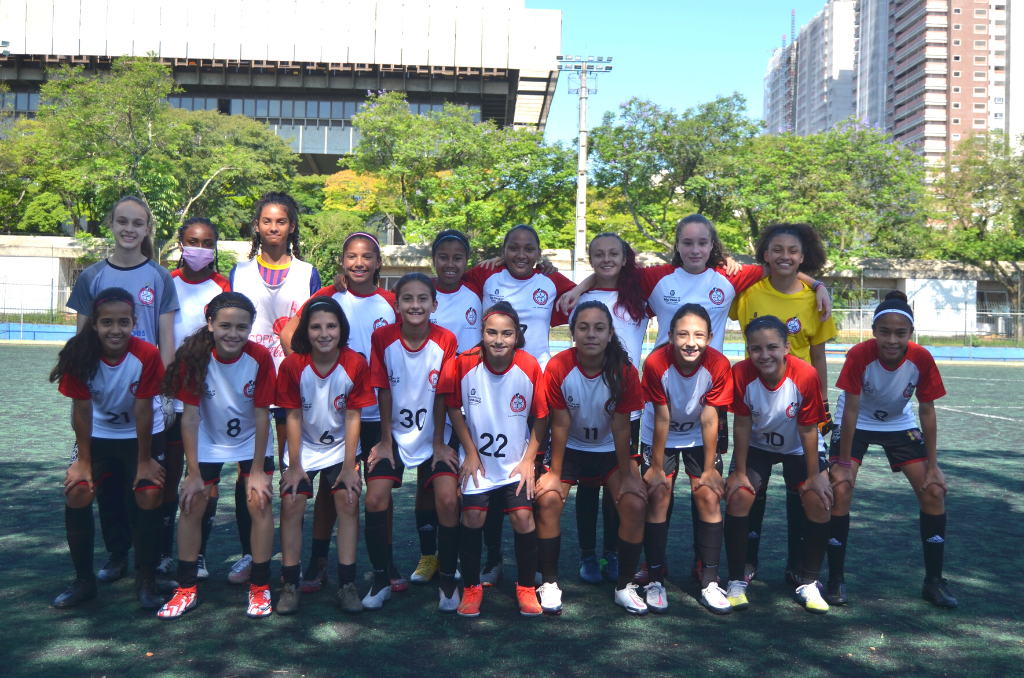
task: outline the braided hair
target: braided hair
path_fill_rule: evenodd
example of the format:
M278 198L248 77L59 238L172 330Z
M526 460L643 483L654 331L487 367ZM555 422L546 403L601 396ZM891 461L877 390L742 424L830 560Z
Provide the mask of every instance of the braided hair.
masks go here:
M102 348L96 326L98 312L101 306L115 302L122 302L131 306L133 319L135 315L134 297L123 288L113 287L101 290L94 298L89 315L89 321L81 332L72 337L59 352L57 363L49 375L49 382L55 383L67 375L77 380L86 385L96 374L102 354Z
M207 268L212 271L217 271L219 262L218 260L219 252L217 245L219 241L219 231L208 218L201 217L188 217L178 229L177 237L179 245L184 246L183 239L185 234L190 227L197 224L208 227L214 235L215 246L214 249L214 260ZM176 269L180 269L184 262L184 257L180 257Z
M206 323L185 339L176 351L174 359L166 370L163 387L165 396L174 397L182 390L196 396L201 395L215 343L213 334ZM243 294L236 292L223 292L212 299L206 307L205 317L208 322L214 321L221 310L228 308L239 308L250 314L250 323L256 318L256 309L252 302Z
M702 215L698 214L692 214L680 220L677 224L671 264L675 266L682 266L683 262L678 250L678 246L682 230L686 226L693 223L703 224L707 229L712 242L712 246L706 266L708 268L715 268L724 266L726 262L725 251L716 229L712 222Z
M574 337L577 320L584 311L594 309L603 312L606 316L611 332L611 338L605 350L602 377L610 392L612 401L617 402L621 400L625 387L625 375L631 364L627 353L614 331L614 324L611 312L603 302L590 300L582 303L577 307L570 323L570 334Z
M250 261L260 253L261 241L259 233L259 224L263 209L269 205L276 205L282 207L288 214L290 230L287 239L287 254L302 260L300 247L298 205L294 199L286 193L280 192L269 192L263 194L255 206L253 219L250 225L251 231L251 249L248 257Z

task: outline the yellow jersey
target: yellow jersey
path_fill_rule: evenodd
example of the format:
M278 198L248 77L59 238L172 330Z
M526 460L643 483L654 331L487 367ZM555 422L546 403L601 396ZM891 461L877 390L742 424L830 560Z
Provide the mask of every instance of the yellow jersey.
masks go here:
M809 346L824 343L838 335L833 317L822 323L817 308L815 292L805 283L801 283L801 290L794 294L784 294L776 290L770 283L770 278L764 278L736 297L730 309L729 318L739 321L742 330L755 318L766 315L774 315L785 323L789 331L790 353L808 363L810 359Z

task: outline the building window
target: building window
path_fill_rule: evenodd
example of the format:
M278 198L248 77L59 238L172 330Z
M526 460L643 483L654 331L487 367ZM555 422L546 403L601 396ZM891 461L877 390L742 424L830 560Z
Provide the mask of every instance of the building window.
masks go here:
M977 64L985 64L987 60L987 57L983 55L979 56L975 56L974 59L974 63Z
M961 28L961 24L953 24L953 30L960 30Z
M961 76L961 72L959 71L953 71L953 77L959 77Z
M975 48L986 48L987 44L987 41L983 40L975 40L974 43Z
M984 87L975 87L974 89L974 93L976 96L979 95L985 95L986 93L986 88Z
M985 9L975 9L975 16L982 17L987 16L987 10Z
M961 88L958 86L954 86L952 89L953 93L959 93L961 92Z
M961 121L960 118L952 118L952 124L957 125L959 125Z
M974 27L974 32L977 33L985 33L987 30L987 25L983 24L975 24Z
M960 62L961 60L961 59L960 55L954 55L952 59L955 62Z
M1004 115L1003 113L998 113L998 112L993 114L993 118L996 119L1003 119Z
M959 140L960 138L960 134L953 134L952 137L953 140Z
M986 103L975 103L974 102L973 107L975 111L982 111L986 110Z
M977 80L985 80L986 78L986 73L983 71L975 71L974 74L974 79Z
M984 128L986 120L982 119L974 119L973 122L973 127L976 128Z
M1004 98L1002 97L996 97L992 100L994 104L1004 104Z
M953 11L954 16L955 15L957 15L961 14L961 10L960 8L955 8Z
M955 109L960 109L961 105L960 102L953 102L952 104L952 108Z

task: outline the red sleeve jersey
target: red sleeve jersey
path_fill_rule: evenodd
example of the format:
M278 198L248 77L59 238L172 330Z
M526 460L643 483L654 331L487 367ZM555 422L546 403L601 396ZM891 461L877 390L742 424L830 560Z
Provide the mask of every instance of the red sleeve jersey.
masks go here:
M785 454L804 454L798 431L798 426L815 426L826 419L821 397L820 379L812 366L793 356L787 354L785 372L781 381L773 388L768 388L750 358L733 366L734 386L734 397L730 411L739 416L749 416L752 420L751 446L767 451Z

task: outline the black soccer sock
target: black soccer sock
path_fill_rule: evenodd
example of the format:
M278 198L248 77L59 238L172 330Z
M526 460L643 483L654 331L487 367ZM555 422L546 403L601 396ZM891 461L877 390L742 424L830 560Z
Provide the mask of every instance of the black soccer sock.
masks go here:
M313 538L311 548L311 558L310 563L314 565L317 564L320 558L326 559L328 556L331 539L321 539Z
M439 525L437 511L433 509L429 510L417 510L415 512L415 517L420 546L421 556L435 555L437 551L438 525Z
M389 579L399 579L401 576L395 564L393 552L393 543L389 542L387 554L388 570Z
M926 573L926 581L936 581L942 577L942 573L946 524L946 514L936 515L931 515L920 512L920 533L923 547Z
M787 487L786 496L787 536L787 564L797 568L803 560L802 553L803 529L805 514L799 494L791 491Z
M644 539L644 547L649 577L650 582L664 582L663 570L667 543L668 522L656 523L646 522L645 526Z
M76 573L76 578L88 581L95 581L95 574L93 570L95 528L91 504L82 508L72 508L65 505L66 534L71 557Z
M729 576L729 581L743 581L745 564L749 557L749 542L748 533L750 521L748 516L739 517L726 514L724 522L724 530Z
M173 553L175 529L179 497L176 495L175 499L163 503L160 508L161 516L161 520L159 542L159 557L170 557Z
M830 538L828 544L827 552L829 575L829 581L840 583L845 582L845 561L850 523L850 514L843 516L831 516Z
M674 507L674 501L675 497L674 492L674 487L671 483L671 478L670 480L670 494L669 503L666 515L666 529L668 529L668 525L670 525L671 520Z
M577 486L576 491L576 521L578 538L580 549L581 559L595 555L597 538L596 533L600 488Z
M250 580L250 584L257 586L267 586L269 583L271 571L270 560L258 563L254 561L252 565Z
M544 583L558 583L558 561L560 556L561 536L544 539L537 538L537 566L541 572L542 578Z
M702 563L701 578L701 587L705 588L717 580L724 530L723 522L711 523L699 520L697 528L698 553Z
M439 584L446 598L450 598L456 587L455 573L457 568L457 564L459 545L459 525L448 527L438 524L437 537L437 545L439 580ZM479 535L477 541L479 542Z
M504 511L502 507L498 506L489 507L483 528L483 537L487 550L487 558L486 563L489 568L494 566L501 562L502 552L502 533L504 521Z
M211 497L207 500L207 504L201 526L201 540L200 555L206 557L208 543L212 532L217 511L217 507L218 497Z
M536 529L526 533L514 533L514 547L516 556L518 573L518 582L519 586L534 588L535 584L535 576L537 571L538 553L538 542Z
M365 526L364 533L367 551L374 573L374 581L371 591L371 595L375 595L383 588L390 585L390 578L388 570L388 549L387 510L373 512L365 510Z
M619 516L612 495L607 486L602 489L602 515L603 537L603 554L616 553L618 546L618 535L620 524Z
M690 492L690 510L692 525L692 535L693 539L692 543L693 553L695 557L700 557L699 538L699 532L700 524L699 513L694 493Z
M618 555L620 564L618 578L616 585L616 590L621 590L631 583L637 569L644 546L644 542L632 543L619 538L617 544Z
M339 588L355 581L356 573L356 567L355 563L347 564L338 563L337 568L338 582Z
M764 481L756 495L748 516L748 530L745 562L756 566L758 562L764 515L766 511L767 491L767 481ZM730 569L733 562L730 558Z
M124 491L123 470L116 466L113 475L98 483L95 500L99 518L100 528L106 550L111 554L120 553L127 554L132 547L132 537L127 508L127 498Z
M472 528L462 525L459 531L459 556L464 586L474 586L480 584L481 536L484 528Z
M190 588L197 586L198 561L186 561L178 559L177 580L180 588Z
M138 543L137 554L139 566L138 577L139 581L155 580L156 568L159 558L159 542L162 530L163 506L152 509L138 509Z
M251 535L252 523L247 504L245 479L240 473L235 486L235 516L237 529L242 551L242 555L251 555L252 551L251 544Z
M803 525L804 540L802 551L802 565L801 584L805 585L818 581L822 564L827 550L830 530L830 520L819 524L804 516Z
M296 587L300 586L301 564L290 566L282 566L281 570L281 574L284 584L291 584Z

